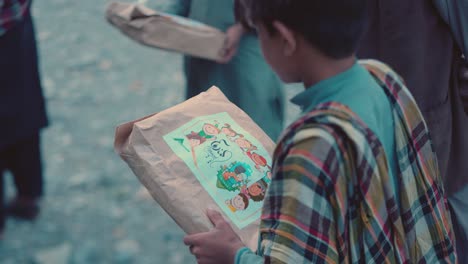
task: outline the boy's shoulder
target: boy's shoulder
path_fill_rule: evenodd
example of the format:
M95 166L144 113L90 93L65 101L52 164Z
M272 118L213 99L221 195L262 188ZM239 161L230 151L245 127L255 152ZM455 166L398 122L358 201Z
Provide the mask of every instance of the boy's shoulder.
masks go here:
M394 81L398 82L399 85L404 86L404 81L402 77L394 70L388 65L380 61L373 59L367 59L363 60L359 60L358 63L365 68L374 76L375 76L378 81L383 82L389 78L393 79Z
M289 150L293 148L307 148L321 154L325 158L333 156L339 160L350 150L349 147L353 144L362 146L367 145L381 145L377 142L373 142L377 139L362 120L348 107L342 104L335 102L328 102L319 105L309 112L303 115L289 126L283 133L277 145L276 152L277 156L286 155ZM370 144L362 144L367 141Z

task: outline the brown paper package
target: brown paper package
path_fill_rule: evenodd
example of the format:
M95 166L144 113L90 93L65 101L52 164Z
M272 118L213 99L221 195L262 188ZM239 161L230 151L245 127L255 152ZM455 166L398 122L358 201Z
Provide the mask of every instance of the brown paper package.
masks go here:
M198 26L192 26L186 23L181 23L167 14L150 9L140 4L134 4L113 2L108 5L106 12L106 17L110 24L117 28L126 36L144 45L176 52L211 60L219 60L221 57L222 50L226 37L224 33L217 29L206 25Z
M190 234L208 231L213 227L206 215L206 209L211 208L220 210L216 203L184 162L171 149L164 140L163 136L171 132L197 117L211 115L226 111L236 123L262 144L266 151L272 154L275 146L274 142L255 124L249 116L227 99L217 87L212 87L207 91L167 110L158 113L120 126L116 129L115 144L115 150L127 164L157 202L174 220L186 233ZM258 230L259 220L240 230L233 225L234 229L245 244L253 250L257 249Z

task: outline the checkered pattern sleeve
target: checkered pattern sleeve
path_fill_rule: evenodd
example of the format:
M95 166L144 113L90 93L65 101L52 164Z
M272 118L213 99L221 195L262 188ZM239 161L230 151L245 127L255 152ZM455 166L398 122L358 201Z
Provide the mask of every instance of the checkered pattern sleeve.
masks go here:
M339 255L344 256L339 252L340 240L336 225L342 224L339 217L340 211L337 205L336 178L339 174L338 162L340 153L334 139L330 136L321 136L318 129L317 134L295 144L288 151L286 155L278 160L274 178L269 188L269 194L265 202L260 232L261 240L259 252L265 259L265 263L337 263L341 261Z

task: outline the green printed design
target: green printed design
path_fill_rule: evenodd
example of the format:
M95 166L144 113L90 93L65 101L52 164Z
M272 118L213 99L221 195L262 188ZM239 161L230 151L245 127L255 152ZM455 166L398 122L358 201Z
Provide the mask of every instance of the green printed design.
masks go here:
M185 147L184 143L185 139L181 138L174 138L174 141L178 142L187 152L191 152L190 151L187 147Z
M179 158L183 160L202 185L232 222L241 229L259 219L267 186L271 177L271 157L257 139L253 137L235 122L226 112L213 115L198 117L164 136L165 141Z
M225 165L221 167L218 171L217 176L217 188L224 189L232 192L235 191L240 191L242 186L247 185L252 174L252 170L249 164L239 162L233 162L229 167Z

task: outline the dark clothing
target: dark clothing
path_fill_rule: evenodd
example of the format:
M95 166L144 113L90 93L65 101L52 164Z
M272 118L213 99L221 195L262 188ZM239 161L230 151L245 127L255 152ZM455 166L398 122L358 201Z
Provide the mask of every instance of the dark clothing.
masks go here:
M4 178L3 174L7 171L11 172L17 192L17 196L21 197L25 197L33 199L41 197L43 193L43 180L42 167L40 155L40 135L37 133L30 137L10 145L6 148L0 150L0 201L2 206L0 206L0 229L5 222L5 211L3 206L4 196Z
M461 96L465 111L465 112L468 116L468 61L466 64L461 67L460 71L461 81L461 86L460 92ZM466 55L467 57L468 55L468 54Z
M468 89L466 82L463 87L462 77L460 73L461 61L461 54L455 43L449 27L440 16L430 0L395 1L376 0L369 1L370 13L369 29L363 40L358 54L359 58L372 58L380 60L388 64L398 73L402 76L415 98L428 124L449 199L456 196L468 186L468 163L466 159L468 155L468 116L464 111L462 101L462 95ZM468 214L468 208L458 208L459 212L451 212L455 221L467 221L465 217L458 219L460 216ZM456 231L458 248L466 242L457 233L467 233L468 230Z
M13 177L18 197L31 198L39 198L43 191L43 180L40 150L40 129L47 125L47 119L44 99L40 83L37 52L33 22L28 10L25 18L10 28L4 35L0 36L0 122L1 126L0 133L0 230L5 220L3 175L6 170L10 171Z
M40 134L35 134L29 138L15 143L0 151L0 173L3 173L7 170L11 172L17 191L19 197L38 198L42 196L43 190L43 183L42 166L40 156ZM3 189L3 181L0 180L0 189Z
M466 154L461 156L468 157L468 139L457 138L458 134L463 135L468 135L468 117L463 114L466 122L459 122L463 117L458 115L464 112L460 107L460 98L457 94L458 81L455 65L456 57L455 45L449 28L438 14L431 1L424 0L402 1L378 1L369 1L371 14L369 30L362 43L358 54L360 58L373 58L378 59L388 64L398 73L402 76L418 103L429 126L437 153L442 174L446 175L447 189L450 193L456 191L457 187L468 182L468 175L453 174L453 171L468 171L468 163L454 160L448 165L452 153ZM459 126L458 131L454 131L455 126Z
M416 99L430 128L442 173L445 177L446 186L449 193L453 193L468 183L468 173L461 173L468 171L468 163L462 160L468 156L468 116L464 113L461 101L461 78L459 69L461 61L461 55L454 42L449 28L440 17L431 2L425 0L403 1L370 1L371 9L371 18L369 30L362 43L359 53L359 58L375 58L386 62L398 72L406 82Z
M11 144L29 137L34 134L47 125L47 120L44 99L41 88L39 76L37 52L32 17L28 14L23 21L16 25L4 35L0 37L0 122L1 126L0 133L0 151L7 147Z

